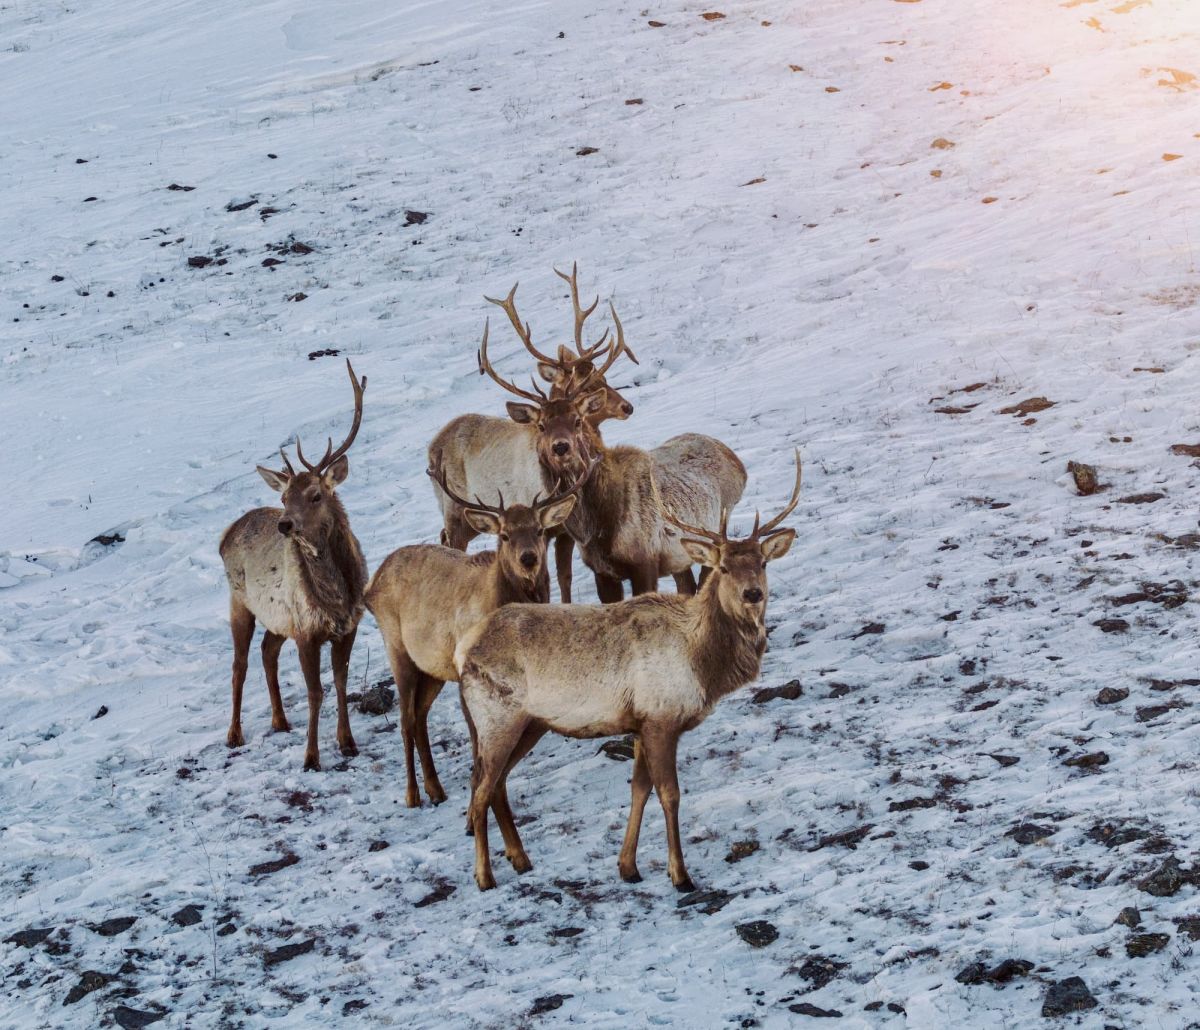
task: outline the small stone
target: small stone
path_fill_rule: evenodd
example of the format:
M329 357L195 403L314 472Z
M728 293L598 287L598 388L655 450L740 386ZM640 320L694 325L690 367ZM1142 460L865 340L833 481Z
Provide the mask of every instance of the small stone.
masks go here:
M1108 764L1109 760L1109 756L1103 751L1095 752L1073 757L1064 761L1064 765L1070 767L1090 769L1096 768Z
M798 700L803 694L803 689L799 679L794 679L781 686L765 688L756 691L752 699L753 704L763 704L776 699L791 700Z
M733 895L722 889L692 891L680 898L677 902L677 909L682 909L695 907L705 914L714 914L722 909L733 899Z
M63 1002L64 1006L74 1004L87 995L105 986L112 978L105 974L94 970L90 970L83 973L80 980L70 991Z
M112 1019L124 1030L138 1030L166 1018L166 1013L162 1013L139 1010L126 1006L119 1006L111 1011Z
M569 926L552 929L549 935L556 938L571 938L579 936L584 933L584 928L580 927Z
M1187 916L1174 919L1179 932L1186 935L1191 941L1200 941L1200 916Z
M1153 896L1160 897L1168 897L1173 896L1181 889L1186 879L1175 856L1168 856L1156 870L1138 882L1138 889Z
M438 882L430 892L419 900L414 905L415 908L423 908L440 902L445 900L455 893L457 887L448 881L443 881Z
M775 926L766 920L756 920L736 925L735 929L740 938L754 948L764 948L775 942L779 938L779 933Z
M1072 461L1068 461L1067 470L1072 474L1077 491L1080 495L1087 496L1094 494L1099 488L1095 467L1088 464Z
M937 803L936 798L928 797L915 797L907 800L890 803L888 808L889 812L900 812L918 809L926 809L936 807Z
M1143 723L1148 722L1160 717L1171 710L1171 706L1167 705L1155 705L1151 706L1139 707L1136 710L1136 721Z
M194 904L189 904L182 908L171 916L173 922L182 927L186 927L198 924L202 921L202 914L200 908Z
M818 1018L841 1018L844 1014L839 1010L828 1009L823 1009L809 1003L805 1002L789 1005L789 1010L798 1014Z
M557 1010L562 1006L564 1002L575 996L570 994L553 994L536 998L529 1012L530 1017Z
M364 714L375 715L383 715L394 707L396 694L392 687L382 682L367 688L363 693L357 709Z
M376 840L369 843L368 851L372 853L378 852L386 849L390 847L389 841L384 840Z
M203 268L211 264L214 260L211 256L201 255L195 255L188 257L187 262L188 266L192 268Z
M1110 705L1118 703L1126 699L1129 695L1129 690L1126 688L1110 687L1103 687L1096 696L1095 702L1099 705Z
M1166 933L1141 933L1130 936L1126 942L1125 949L1128 956L1132 958L1143 957L1163 950L1170 941L1171 937Z
M1136 907L1130 906L1126 906L1120 912L1114 921L1114 925L1121 925L1131 928L1135 928L1141 925L1141 917L1140 912Z
M21 947L31 948L45 941L54 931L55 927L47 927L45 928L31 928L16 932L5 939L5 943L15 944Z
M858 827L838 833L824 836L819 838L817 843L808 849L810 852L837 845L843 846L851 850L856 850L858 845L874 827L874 824L865 824Z
M276 949L266 952L264 956L264 965L270 967L290 960L313 951L316 944L316 939L309 939L298 943L284 945Z
M588 156L598 152L598 148L591 146L584 146L576 149L576 156Z
M102 936L109 937L118 935L128 930L137 921L137 917L114 917L97 924L90 925L90 929Z
M1129 628L1129 624L1127 620L1119 618L1102 618L1092 623L1099 628L1105 633L1125 633Z
M1143 504L1154 503L1162 499L1166 496L1163 492L1152 491L1134 494L1118 499L1116 503L1125 504Z
M1035 396L1024 400L1013 405L1000 409L997 413L1002 414L1012 414L1023 418L1031 414L1045 410L1051 407L1056 403L1041 396Z
M1042 826L1031 823L1022 823L1005 832L1005 836L1013 838L1018 844L1027 845L1038 843L1057 832L1056 827Z
M1005 755L1003 754L994 753L987 755L1006 768L1018 764L1020 760L1018 756Z
M428 219L429 213L413 210L405 210L405 219L404 226L419 225L424 224Z
M298 856L290 852L277 859L256 864L249 869L248 874L252 876L259 876L277 872L299 862Z
M1043 1017L1052 1018L1097 1007L1098 1002L1088 989L1081 977L1073 976L1051 984L1045 995L1041 1012Z
M736 842L731 846L729 853L725 857L725 861L731 864L736 863L760 850L760 846L758 840L749 839Z
M910 868L916 871L924 871L930 868L930 864L923 860L915 860L909 863Z
M105 705L101 705L97 712L93 715L92 720L94 721L103 717L109 713L109 708Z

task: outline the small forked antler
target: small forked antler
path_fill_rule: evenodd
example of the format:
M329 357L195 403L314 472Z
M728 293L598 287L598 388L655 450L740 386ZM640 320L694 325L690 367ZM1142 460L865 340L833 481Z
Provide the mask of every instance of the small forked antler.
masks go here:
M328 440L327 449L324 455L315 465L308 462L303 454L298 436L296 444L298 458L309 472L320 475L347 453L354 441L361 425L363 406L363 394L368 381L365 375L360 380L355 374L348 358L346 363L355 398L355 407L353 423L348 435L340 446L334 451L331 437Z
M535 404L539 405L550 398L531 380L535 393L528 392L518 387L513 383L504 379L496 372L487 356L487 350L489 331L489 324L485 319L485 328L477 357L480 375L486 374L495 382L506 390Z
M760 535L769 536L776 528L796 507L800 493L802 476L802 464L798 446L794 451L796 467L796 473L793 491L789 501L782 510L765 524L760 527L758 513L756 512L755 524L749 539L759 539Z
M766 523L760 526L760 517L757 511L753 528L747 540L756 540L769 538L780 524L794 509L797 505L801 487L802 467L799 449L795 448L796 476L792 494L784 509ZM665 519L679 529L692 536L720 545L728 542L727 526L729 511L723 507L721 511L719 532L716 532L684 523L664 506L662 512Z
M628 346L624 338L623 327L615 310L615 306L610 300L610 310L617 334L615 342L610 345L608 356L603 365L598 368L595 374L603 376L619 356L623 353L635 364L641 364Z
M444 466L439 462L437 468L427 468L426 472L446 495L454 502L463 508L487 512L499 516L503 514L505 508L502 494L498 490L499 506L491 506L482 501L477 494L474 501L468 501L457 494L448 487Z
M544 500L539 500L540 493L534 497L530 507L537 511L544 509L578 492L585 484L600 461L600 456L595 456L588 461L583 470L572 485L567 489L563 491L561 477L556 481L553 493Z
M562 364L559 360L544 354L535 348L532 342L530 326L528 322L522 323L515 306L515 293L519 284L518 282L512 288L506 298L501 300L484 295L486 300L498 306L505 312L518 336L529 353L540 361L556 365Z

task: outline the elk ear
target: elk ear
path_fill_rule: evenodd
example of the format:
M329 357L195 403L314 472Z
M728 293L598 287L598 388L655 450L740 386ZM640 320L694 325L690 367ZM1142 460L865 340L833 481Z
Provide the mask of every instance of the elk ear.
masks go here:
M604 409L607 399L605 391L603 389L594 391L581 398L577 405L580 414L584 416L591 416L599 413Z
M533 424L536 420L538 412L537 408L531 405L512 402L506 403L506 409L511 419L515 422L521 424Z
M546 529L562 524L569 517L575 506L577 499L577 495L570 495L555 503L539 510L538 515L541 528Z
M342 456L329 467L324 473L322 477L325 485L330 488L340 485L348 476L348 457Z
M761 543L760 548L764 560L768 561L783 557L789 550L796 536L796 531L792 529L787 529L769 537Z
M539 362L537 365L537 370L539 374L546 382L553 383L559 370L555 365L545 362Z
M285 472L275 471L262 466L256 466L258 472L265 482L274 490L281 493L286 489L290 481L290 476Z
M680 543L687 555L697 564L711 568L717 568L720 563L720 552L719 548L708 542L687 538L681 538Z
M479 533L497 535L500 531L501 523L499 517L493 513L474 509L464 509L463 516L469 525Z

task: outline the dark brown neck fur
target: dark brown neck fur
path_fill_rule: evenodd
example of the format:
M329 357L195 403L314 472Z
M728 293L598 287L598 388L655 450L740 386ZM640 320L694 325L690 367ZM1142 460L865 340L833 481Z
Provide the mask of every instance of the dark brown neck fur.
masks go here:
M695 610L696 632L691 651L692 665L702 685L706 700L710 705L758 677L766 641L765 629L757 620L741 619L724 610L719 601L717 587L720 573L715 570L691 602Z
M315 556L296 544L291 545L299 567L302 583L311 605L326 616L331 636L343 636L356 626L364 609L363 598L367 580L366 564L357 540L351 531L344 508L336 496L328 499L333 511L333 521L323 545Z

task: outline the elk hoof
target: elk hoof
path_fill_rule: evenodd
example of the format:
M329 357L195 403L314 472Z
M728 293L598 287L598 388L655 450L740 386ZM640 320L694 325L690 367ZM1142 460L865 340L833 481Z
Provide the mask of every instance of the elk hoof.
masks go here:
M430 801L433 805L438 805L446 801L447 797L446 793L440 784L436 784L426 790Z
M620 871L621 878L624 882L633 884L642 882L642 877L636 866L630 871L623 870Z
M470 837L474 837L474 829L472 821L469 818L465 827L465 835Z
M356 744L352 739L347 743L339 743L340 752L345 757L356 757L359 752Z
M406 794L406 807L410 808L421 808L421 803L419 795L415 788L412 788Z
M690 893L697 890L691 878L685 875L681 881L673 882L676 890L681 893Z
M304 763L304 771L321 771L321 767L319 757L315 756L306 756Z
M519 874L523 874L532 870L533 866L531 861L526 854L522 852L514 856L507 856L515 872Z
M272 732L291 732L291 727L286 718L277 721L273 720L272 725Z
M243 734L240 727L232 728L228 731L226 743L228 748L235 748L244 746L245 742Z
M475 877L479 891L485 891L494 889L496 885L493 875L489 872L485 875L481 875L477 873Z

